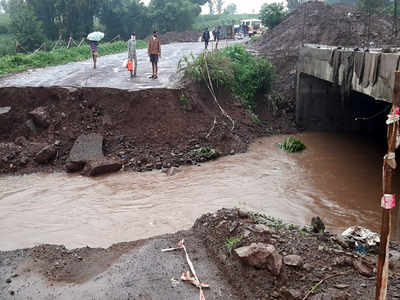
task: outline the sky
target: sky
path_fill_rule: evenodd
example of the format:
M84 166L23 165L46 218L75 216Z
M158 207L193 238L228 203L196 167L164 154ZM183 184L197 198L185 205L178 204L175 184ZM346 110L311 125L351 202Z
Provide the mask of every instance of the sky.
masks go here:
M282 2L285 2L282 0L224 0L225 7L228 4L232 3L236 4L238 9L238 13L258 13L261 7L264 3ZM206 4L203 8L203 13L208 13L208 7ZM151 0L144 0L144 3L148 4Z

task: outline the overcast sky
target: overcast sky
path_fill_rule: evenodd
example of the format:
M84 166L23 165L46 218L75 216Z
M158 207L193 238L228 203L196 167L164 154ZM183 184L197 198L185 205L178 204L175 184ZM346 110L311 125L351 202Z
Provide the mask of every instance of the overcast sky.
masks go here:
M224 0L225 6L230 3L234 3L237 5L238 9L238 13L258 13L263 3L283 2L285 1L281 0ZM206 4L203 8L203 13L208 13L208 7ZM150 1L151 0L144 0L144 1L147 5Z

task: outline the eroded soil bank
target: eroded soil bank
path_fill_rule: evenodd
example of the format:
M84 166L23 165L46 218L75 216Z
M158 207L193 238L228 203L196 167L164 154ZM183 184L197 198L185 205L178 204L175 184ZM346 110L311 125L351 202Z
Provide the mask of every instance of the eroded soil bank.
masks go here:
M41 171L50 172L54 170L63 170L74 142L81 134L98 133L104 137L103 149L105 157L114 157L122 160L123 169L139 171L166 168L175 166L195 164L220 155L232 154L246 151L248 145L255 137L267 134L276 128L278 132L295 130L293 124L270 119L267 129L255 124L240 103L223 93L218 95L219 103L235 122L234 131L231 123L221 112L206 90L198 86L191 86L181 90L161 89L154 89L132 92L106 88L0 88L0 107L4 109L0 115L0 173L12 173L17 174ZM44 162L38 162L37 153L47 146L54 148L54 155ZM207 157L193 150L213 148L218 154ZM31 111L36 111L36 116Z
M69 250L62 246L43 245L28 249L5 252L0 252L0 299L47 299L51 298L58 299L199 299L199 289L178 279L189 268L182 250L162 253L161 249L175 247L183 239L200 281L209 283L211 287L205 290L205 299L303 299L314 286L314 292L308 295L307 299L374 299L376 248L369 248L367 254L359 254L352 245L331 234L312 233L309 228L301 228L291 225L285 225L272 218L262 215L235 210L221 210L216 213L204 215L198 219L190 230L133 242L116 244L107 249L85 247L79 249ZM400 295L399 267L400 259L399 245L392 242L389 288L388 299L397 299ZM242 247L251 245L256 242L262 254L245 258L240 258L244 251ZM271 255L262 255L271 250ZM237 242L232 243L233 238L237 238ZM325 281L316 286L321 280Z

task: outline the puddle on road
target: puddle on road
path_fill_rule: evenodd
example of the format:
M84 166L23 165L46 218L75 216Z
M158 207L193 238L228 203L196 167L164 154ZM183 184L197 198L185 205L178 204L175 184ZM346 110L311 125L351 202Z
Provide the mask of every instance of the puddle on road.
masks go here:
M308 147L305 152L298 154L288 154L280 150L277 144L286 137L280 136L260 139L255 142L248 153L226 157L200 166L186 167L173 178L157 171L142 173L120 173L95 179L59 173L0 177L0 249L5 250L28 247L42 243L63 244L70 248L86 246L97 247L107 247L116 242L129 241L189 228L200 214L215 211L223 207L244 207L282 218L286 221L306 225L315 214L321 216L330 231L340 231L356 223L378 231L380 218L379 201L381 186L381 165L383 149L360 138L328 133L307 133L299 135ZM394 187L399 187L397 178Z

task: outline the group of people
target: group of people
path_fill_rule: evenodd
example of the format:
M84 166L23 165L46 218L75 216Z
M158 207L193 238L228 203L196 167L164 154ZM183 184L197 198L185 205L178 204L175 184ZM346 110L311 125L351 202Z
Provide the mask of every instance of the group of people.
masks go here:
M208 49L208 45L210 40L210 33L208 28L205 28L205 29L202 35L202 40L203 40L205 44L205 48L206 50ZM212 32L213 38L214 36L214 40L216 43L216 49L218 49L218 45L220 38L220 33L221 35L220 28L221 27L215 27L213 31Z
M160 41L158 37L158 32L154 30L152 37L148 41L148 54L150 61L152 64L152 75L148 78L154 79L158 79L158 61L161 56L161 48ZM130 38L128 41L128 62L127 67L130 72L131 78L136 77L137 71L137 66L136 43L136 34L132 33ZM90 41L90 47L92 52L93 64L93 68L96 69L97 55L97 48L98 42L94 41Z

